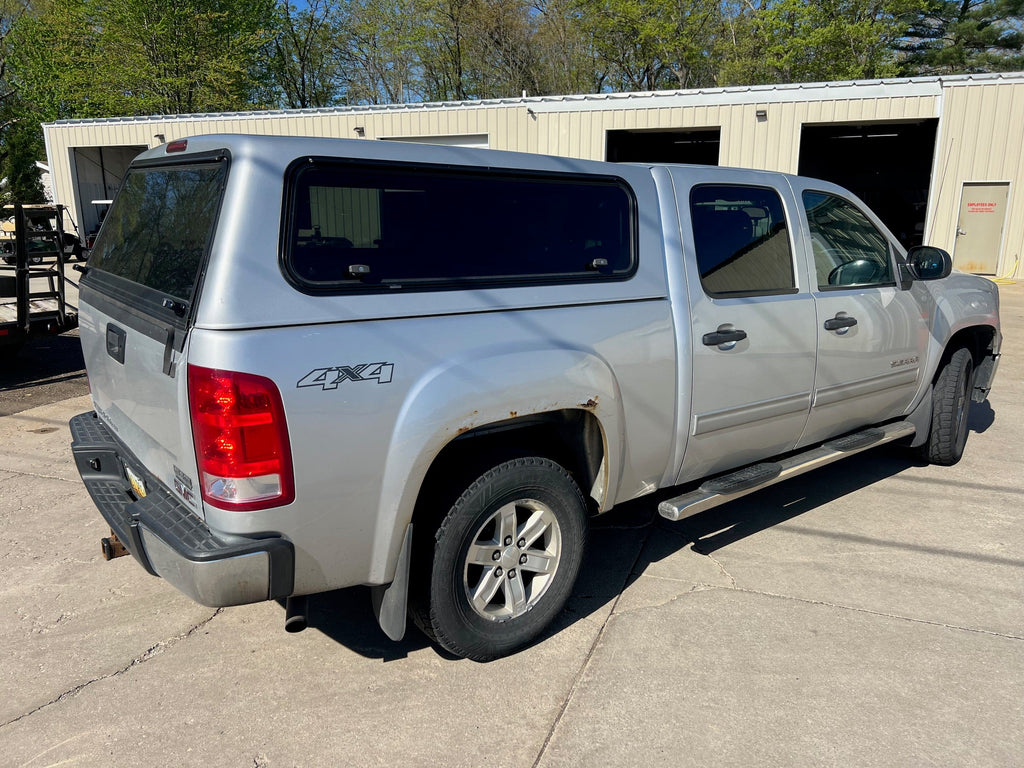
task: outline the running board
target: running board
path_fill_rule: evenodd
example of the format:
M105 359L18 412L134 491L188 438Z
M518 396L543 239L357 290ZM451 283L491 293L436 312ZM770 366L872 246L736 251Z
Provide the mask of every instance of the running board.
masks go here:
M901 421L867 429L828 441L816 448L775 461L751 465L704 482L698 489L659 503L659 514L670 520L676 521L741 497L758 490L829 464L835 461L874 447L913 435L917 429L910 422Z

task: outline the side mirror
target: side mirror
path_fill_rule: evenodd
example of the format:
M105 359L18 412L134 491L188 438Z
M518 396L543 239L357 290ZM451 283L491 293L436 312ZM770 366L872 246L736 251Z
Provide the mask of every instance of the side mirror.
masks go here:
M949 253L940 248L928 246L915 246L907 253L907 263L915 279L924 280L935 280L947 277L952 272L952 259Z

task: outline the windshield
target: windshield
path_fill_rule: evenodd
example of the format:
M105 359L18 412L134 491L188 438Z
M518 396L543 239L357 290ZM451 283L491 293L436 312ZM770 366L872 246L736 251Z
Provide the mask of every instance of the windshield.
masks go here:
M224 185L225 163L130 169L103 225L89 261L90 267L110 273L185 301L190 301L205 251L211 238Z

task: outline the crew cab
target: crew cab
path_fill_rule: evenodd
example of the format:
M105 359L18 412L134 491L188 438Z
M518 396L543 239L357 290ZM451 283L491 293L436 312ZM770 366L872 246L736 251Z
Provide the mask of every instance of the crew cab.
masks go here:
M404 635L408 614L431 639L452 653L482 661L504 655L536 639L566 602L582 562L589 519L625 501L677 486L658 510L673 521L877 445L899 441L932 463L954 464L964 451L970 401L984 399L995 375L1001 342L996 285L983 278L952 272L949 254L924 245L905 252L878 218L850 192L824 181L752 170L672 165L624 165L494 151L356 140L202 135L156 147L135 159L106 218L80 284L81 335L94 409L71 420L76 467L113 534L102 542L108 558L128 551L145 568L203 604L217 607L285 598L289 617L302 626L302 596L355 585L370 585L380 626L394 640Z

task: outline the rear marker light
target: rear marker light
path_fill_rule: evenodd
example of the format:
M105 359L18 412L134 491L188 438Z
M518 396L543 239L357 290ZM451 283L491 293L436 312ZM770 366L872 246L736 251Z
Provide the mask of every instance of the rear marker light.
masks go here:
M285 505L294 500L292 463L283 406L278 388L270 379L251 374L219 370L190 365L188 369L189 399L194 439L204 501L221 509L247 511Z

